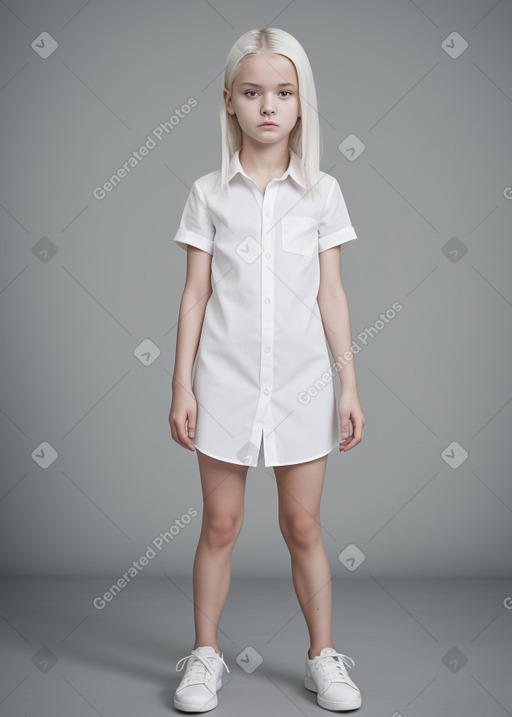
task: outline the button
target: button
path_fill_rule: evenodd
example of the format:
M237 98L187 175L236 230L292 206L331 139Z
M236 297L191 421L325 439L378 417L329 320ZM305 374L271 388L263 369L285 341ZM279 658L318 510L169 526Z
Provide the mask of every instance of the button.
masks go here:
M271 257L271 255L268 251L266 254L265 252L265 256L267 259Z
M270 303L270 298L268 297L265 298L265 303L268 304Z
M270 216L271 213L270 210L266 210L265 213L266 216Z
M270 350L270 346L266 345L264 348L264 350L265 352L269 352Z
M269 391L266 387L263 392L264 392L265 395L269 395L270 392Z

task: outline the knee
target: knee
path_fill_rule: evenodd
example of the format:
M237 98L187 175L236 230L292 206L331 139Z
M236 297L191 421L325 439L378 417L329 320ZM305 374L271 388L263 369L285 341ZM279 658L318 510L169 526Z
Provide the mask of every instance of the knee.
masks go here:
M203 527L202 531L204 538L209 546L213 548L220 548L235 543L242 526L242 520L240 517L228 515L205 515L203 522Z
M290 548L309 549L316 546L321 537L321 533L320 522L314 519L315 518L305 513L297 515L285 517L280 517L279 523L281 531L286 543Z

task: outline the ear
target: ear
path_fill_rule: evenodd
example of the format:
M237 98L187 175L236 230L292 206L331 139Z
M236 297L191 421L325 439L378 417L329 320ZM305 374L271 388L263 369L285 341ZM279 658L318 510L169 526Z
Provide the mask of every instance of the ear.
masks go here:
M231 93L228 89L224 87L223 90L223 98L227 111L231 114L235 114L235 111L232 105L231 94Z

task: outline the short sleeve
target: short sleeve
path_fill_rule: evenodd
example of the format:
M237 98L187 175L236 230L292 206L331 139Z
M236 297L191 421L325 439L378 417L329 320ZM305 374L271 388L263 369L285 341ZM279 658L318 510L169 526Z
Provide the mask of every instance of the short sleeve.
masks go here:
M357 238L356 233L351 221L343 195L338 182L334 176L330 175L331 179L331 185L328 192L323 212L318 224L318 249L319 253L327 249L340 245L342 249L352 240Z
M188 245L192 245L213 255L213 249L215 230L205 198L200 189L196 179L191 188L181 218L179 229L174 237L174 241L181 247L186 250Z

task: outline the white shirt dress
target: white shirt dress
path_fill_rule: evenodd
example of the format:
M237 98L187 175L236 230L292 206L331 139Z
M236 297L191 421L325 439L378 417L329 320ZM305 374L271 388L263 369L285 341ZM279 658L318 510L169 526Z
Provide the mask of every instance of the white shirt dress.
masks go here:
M237 150L229 163L229 194L214 192L220 177L220 169L197 179L191 187L174 241L185 250L190 244L212 254L211 267L212 293L207 304L191 383L198 406L195 436L191 441L200 452L227 462L255 468L264 456L264 467L295 464L312 460L328 453L341 441L338 410L334 385L337 375L331 360L317 300L320 278L319 253L336 245L344 247L356 237L339 184L333 176L320 171L320 198L313 198L305 190L300 158L290 149L290 162L285 174L268 182L264 195L242 168Z

